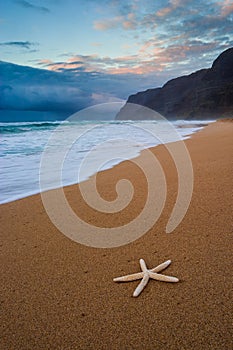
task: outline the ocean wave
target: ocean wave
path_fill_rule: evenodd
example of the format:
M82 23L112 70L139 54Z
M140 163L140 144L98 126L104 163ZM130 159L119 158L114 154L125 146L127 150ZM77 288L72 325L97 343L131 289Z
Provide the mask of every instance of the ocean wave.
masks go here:
M0 134L13 134L27 132L34 131L32 130L47 129L54 128L60 125L62 123L60 122L29 122L25 123L0 123Z

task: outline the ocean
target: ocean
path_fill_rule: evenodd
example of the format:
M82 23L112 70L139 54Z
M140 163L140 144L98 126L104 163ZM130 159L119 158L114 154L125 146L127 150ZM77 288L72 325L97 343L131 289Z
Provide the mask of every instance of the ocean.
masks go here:
M0 181L0 203L5 203L50 189L81 182L87 179L98 171L110 168L124 160L138 156L143 149L165 143L185 139L211 121L184 121L180 120L172 123L161 121L113 121L82 121L74 122L70 121L60 122L32 122L0 123L1 146L0 157L1 166ZM56 169L56 161L59 157L62 164L60 183L57 182ZM48 166L42 161L43 157L50 160ZM43 175L43 184L39 183L41 175Z

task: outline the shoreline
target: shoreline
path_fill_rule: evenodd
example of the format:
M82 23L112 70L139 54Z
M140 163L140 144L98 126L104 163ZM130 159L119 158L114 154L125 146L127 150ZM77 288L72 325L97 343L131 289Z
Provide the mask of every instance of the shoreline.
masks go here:
M228 350L232 349L231 306L233 296L231 283L232 269L232 172L233 122L217 123L209 125L184 141L189 151L193 163L194 177L194 188L191 203L183 220L171 235L165 233L166 224L176 200L178 179L173 161L162 144L151 149L163 167L168 187L165 207L160 218L150 230L137 240L127 245L110 249L97 249L75 243L59 232L49 219L45 211L39 194L1 205L1 250L0 272L2 282L0 288L1 301L0 344L1 349L102 349L151 349ZM64 187L66 197L73 210L84 220L98 227L113 227L126 224L140 213L146 199L146 182L141 171L129 161L125 161L111 168L97 174L97 188L104 199L110 201L116 198L116 183L120 178L130 179L136 191L132 202L120 215L99 213L82 202L78 185ZM113 277L139 272L139 258L145 259L149 269L171 258L172 264L163 274L179 277L180 282L175 284L151 281L138 298L131 297L138 282L119 284L113 283ZM143 158L144 152L138 157ZM56 196L56 189L52 191Z
M182 125L177 127L179 133L179 129L186 129L188 128L193 129L197 129L193 131L192 132L192 133L185 135L184 136L180 135L180 138L184 141L190 138L195 134L199 132L204 128L209 125L216 122L216 120L198 121L197 120L192 122L195 124L190 123L190 121L187 121L188 125L184 124ZM5 200L0 201L0 205L9 203L26 198L42 193L40 190L32 190L22 195L18 195L12 196L12 197ZM58 188L76 185L82 182L88 181L91 177L96 175L97 173L90 175L85 179L80 182L74 182L68 183L63 186L62 186ZM134 156L136 157L126 159L129 161L135 158L139 157L143 150L150 149L151 149L160 145L153 145L155 146L146 147L140 150L137 155ZM120 163L125 161L126 160L121 160L120 162L109 167L101 171L103 171L108 170L113 168ZM59 187L52 187L42 191L42 192L59 189L57 188ZM168 144L173 142L175 141L173 141L165 143ZM178 122L185 122L181 120L179 121L178 119ZM176 141L174 142L178 142L180 141Z

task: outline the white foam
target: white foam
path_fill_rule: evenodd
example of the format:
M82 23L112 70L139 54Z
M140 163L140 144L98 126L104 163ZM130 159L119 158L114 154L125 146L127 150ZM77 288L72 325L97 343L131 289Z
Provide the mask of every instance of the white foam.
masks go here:
M87 179L96 172L100 170L108 169L126 159L131 159L139 155L140 151L146 148L158 145L162 141L154 136L159 134L165 143L169 142L176 141L180 138L167 132L166 125L162 122L147 121L143 122L128 122L110 121L112 122L71 123L65 123L64 129L60 128L59 135L59 142L50 147L50 152L54 153L54 158L61 151L70 137L81 135L78 140L73 144L64 161L62 172L62 186L68 185L83 181ZM40 192L39 180L39 176L41 156L45 146L56 126L56 121L53 129L50 122L50 128L43 127L43 130L39 128L31 128L31 123L10 123L11 126L24 126L25 130L19 133L11 133L3 134L1 140L1 152L0 159L1 163L0 184L0 203L5 203L29 196ZM182 139L186 138L191 134L201 128L201 124L205 125L209 122L193 121L195 122L177 121L174 124L179 134ZM89 166L85 167L85 173L82 172L81 177L78 175L80 165L90 150L93 150L90 160ZM45 189L52 189L56 187L54 177L53 168L46 174L48 180ZM101 152L106 153L104 158L111 159L100 167L101 160L100 153L95 151L95 147L100 144L103 144ZM123 140L131 140L132 147L126 146ZM113 154L117 143L117 155ZM4 127L7 123L0 123Z

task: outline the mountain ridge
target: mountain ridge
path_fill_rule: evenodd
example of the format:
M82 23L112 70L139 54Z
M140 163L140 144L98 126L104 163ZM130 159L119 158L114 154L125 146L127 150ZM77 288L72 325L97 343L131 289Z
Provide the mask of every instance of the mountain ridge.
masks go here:
M120 111L115 118L118 120L127 120L154 119L153 113L146 113L142 116L142 110L141 105L159 113L163 116L171 120L178 119L192 120L193 119L208 119L224 117L229 117L233 115L233 48L229 48L220 54L214 61L211 68L202 69L187 75L181 76L168 81L162 87L145 90L129 96L125 106ZM138 105L135 109L128 103Z

